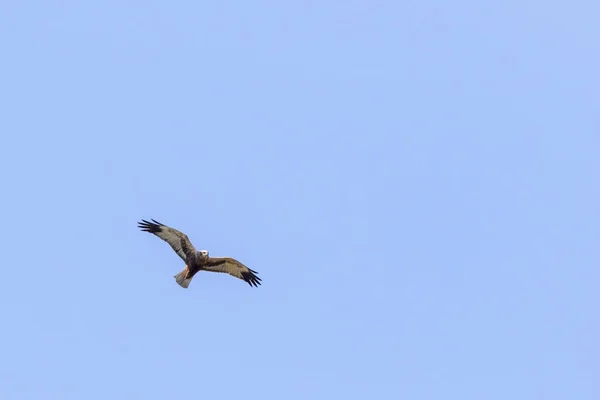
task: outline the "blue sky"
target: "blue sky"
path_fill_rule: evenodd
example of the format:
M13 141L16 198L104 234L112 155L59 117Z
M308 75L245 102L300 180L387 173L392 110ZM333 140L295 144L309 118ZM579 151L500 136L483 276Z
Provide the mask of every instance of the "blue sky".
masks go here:
M107 2L4 2L0 7L1 205L3 209L0 356L0 399L174 399L178 398L319 399L600 399L598 289L600 224L599 155L600 32L596 2L503 1L407 2L385 1ZM140 218L153 218L186 232L196 247L209 250L213 256L234 256L259 273L264 283L257 289L226 275L201 273L185 291L172 278L184 266L167 244L135 227Z

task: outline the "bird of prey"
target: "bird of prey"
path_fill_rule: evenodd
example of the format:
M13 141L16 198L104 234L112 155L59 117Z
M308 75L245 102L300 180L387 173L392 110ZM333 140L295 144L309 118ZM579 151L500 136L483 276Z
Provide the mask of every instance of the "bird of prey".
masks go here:
M185 268L179 273L174 276L177 283L184 288L188 287L194 275L201 270L215 272L226 273L230 275L243 280L251 286L259 286L261 279L256 276L257 272L247 267L239 261L229 257L220 257L222 258L209 257L208 250L196 250L190 241L187 235L177 230L152 219L152 223L143 219L137 225L142 230L153 234L167 242L185 263Z

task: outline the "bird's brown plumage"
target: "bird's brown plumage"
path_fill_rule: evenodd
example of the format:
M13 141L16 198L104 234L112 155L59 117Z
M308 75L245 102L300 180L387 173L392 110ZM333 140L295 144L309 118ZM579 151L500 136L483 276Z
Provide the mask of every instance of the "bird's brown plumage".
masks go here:
M232 276L245 281L251 286L257 286L261 284L261 279L257 276L257 272L249 268L234 258L226 257L209 257L207 250L197 251L187 236L183 233L177 230L152 219L151 222L144 220L137 224L142 230L153 234L167 242L186 264L186 268L175 276L177 283L182 287L187 288L191 280L196 273L202 270L213 272L227 273Z

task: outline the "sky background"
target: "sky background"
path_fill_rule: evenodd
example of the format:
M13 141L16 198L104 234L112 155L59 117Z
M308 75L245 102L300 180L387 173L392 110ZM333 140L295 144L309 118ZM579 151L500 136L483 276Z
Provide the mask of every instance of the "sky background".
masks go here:
M599 5L592 1L377 1L103 1L11 1L0 4L0 170L2 219L0 265L0 398L5 399L348 399L600 399L599 293L600 187L600 50ZM153 218L187 233L196 248L209 250L213 256L233 256L258 272L263 284L257 289L224 274L199 273L185 291L172 278L184 265L166 243L136 228L140 218Z

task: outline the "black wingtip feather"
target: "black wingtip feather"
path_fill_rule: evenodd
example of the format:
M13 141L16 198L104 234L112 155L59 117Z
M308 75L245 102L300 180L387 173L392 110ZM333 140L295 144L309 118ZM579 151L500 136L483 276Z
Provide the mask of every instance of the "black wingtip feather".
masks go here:
M258 276L254 275L259 273L255 271L248 268L249 272L243 272L242 275L243 279L251 286L258 287L256 286L261 285L261 280Z
M138 223L138 227L143 231L149 232L152 233L156 233L161 232L161 228L162 224L158 223L156 223L153 219L154 223L146 221L147 220L142 219L141 222Z

